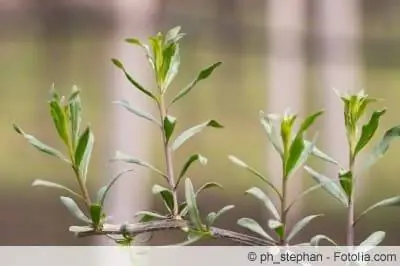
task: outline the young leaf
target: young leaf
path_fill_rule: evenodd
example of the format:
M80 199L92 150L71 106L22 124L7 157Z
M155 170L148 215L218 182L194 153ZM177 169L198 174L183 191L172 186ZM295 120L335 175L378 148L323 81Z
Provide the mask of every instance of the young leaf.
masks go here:
M173 195L171 190L156 184L155 184L152 189L152 193L155 194L160 194L161 198L162 197L164 204L167 208L169 212L172 212L173 208L174 208Z
M113 161L121 161L123 162L136 164L147 168L152 170L158 174L165 178L167 178L166 175L156 168L148 163L143 161L129 156L117 150L115 158L114 157Z
M101 222L103 214L103 210L101 205L95 204L94 204L90 206L90 210L91 218L93 225L95 228L99 226Z
M164 71L166 71L163 86L164 88L163 93L165 93L168 87L169 87L176 76L179 70L180 62L180 51L179 44L171 44L168 49L165 50L165 54L164 57L166 57L171 58L167 61L169 62L165 65L168 65Z
M249 166L241 160L236 157L232 155L229 155L228 157L230 161L239 166L247 170L252 173L258 177L263 181L269 185L277 194L280 197L282 197L278 189L266 178L256 170L253 168Z
M379 110L374 112L371 117L368 123L363 126L360 138L355 148L354 155L355 156L367 145L374 135L378 127L381 116L385 114L386 110L387 109L382 109L384 110Z
M176 118L171 116L167 115L164 120L163 124L164 134L166 138L167 144L169 141L171 136L172 136L174 129L176 125Z
M272 144L275 150L279 153L282 158L283 156L283 149L281 140L279 136L279 134L273 124L273 121L271 115L270 116L266 116L263 111L259 112L260 121L264 128L270 141Z
M181 27L180 26L176 26L168 31L165 36L164 43L165 41L165 45L167 45L171 43L176 43L185 36L185 34L180 32L181 31Z
M185 198L187 203L189 215L191 222L195 225L196 229L202 229L202 223L201 221L199 212L196 201L196 195L191 181L188 177L185 181Z
M200 154L193 154L195 155L191 155L182 168L182 169L178 177L178 179L175 186L176 188L179 184L180 180L186 173L189 168L195 161L199 161L202 165L206 165L208 160L206 160L208 159Z
M394 197L388 198L374 204L361 213L354 222L355 225L364 215L377 208L382 207L391 207L395 206L396 207L400 206L400 196L396 196Z
M76 203L72 198L61 196L60 198L62 202L67 208L70 213L76 218L86 223L90 224L92 221L84 214Z
M268 223L268 227L276 232L278 236L282 238L284 235L284 226L280 221L272 219L269 219Z
M84 132L82 134L79 139L75 154L75 164L80 170L84 182L86 181L88 168L90 161L91 155L93 150L94 142L94 137L91 131L90 126L88 126Z
M139 39L133 38L128 38L124 40L127 41L125 42L132 44L140 46L145 52L147 58L150 65L153 69L153 70L157 70L155 68L155 64L153 58L152 59L150 48L149 49L148 45L142 43Z
M32 184L32 186L40 186L52 188L60 189L65 191L81 199L83 199L81 195L80 195L67 187L60 184L44 180L36 179Z
M218 218L222 215L235 207L234 205L228 205L220 209L217 213L213 212L209 213L206 218L206 222L208 226L212 226Z
M386 233L382 231L377 231L373 233L359 245L360 246L356 248L355 252L367 252L367 251L372 249L377 246L384 240Z
M169 218L168 217L154 212L146 211L140 211L135 214L135 217L140 217L140 222L147 222L155 220L160 220Z
M37 149L42 152L56 157L68 163L70 163L70 162L62 153L55 149L43 143L34 137L34 136L27 134L20 128L15 124L13 124L13 127L16 132L21 135L33 146Z
M210 188L218 188L223 189L223 186L220 184L216 182L208 182L206 183L199 188L196 192L196 196L201 192Z
M209 77L216 68L222 64L221 62L218 62L201 71L195 79L178 93L175 97L170 104L170 106L183 97L193 89L196 84L200 81L205 79Z
M112 186L114 185L116 181L126 173L134 171L133 169L128 169L119 173L111 180L109 184L100 188L97 194L97 202L102 206L104 206L104 203L107 195Z
M348 198L346 194L340 186L335 182L329 178L315 171L306 165L304 168L319 184L321 184L323 189L336 199L340 201L343 205L347 207L348 205Z
M349 199L351 197L353 184L353 176L351 171L349 170L341 170L339 173L339 178L341 186L345 192Z
M72 138L71 138L73 150L75 150L78 141L81 123L82 121L81 112L82 110L81 103L79 95L80 93L79 89L75 86L73 86L71 94L68 99L68 106L69 116L71 127Z
M120 61L116 59L112 59L112 61L115 66L123 71L126 77L130 82L135 87L142 92L157 102L158 102L158 100L156 96L154 94L147 90L130 76L130 75L125 69L123 65Z
M304 133L309 127L315 123L316 119L324 113L323 109L309 116L305 119L301 125L299 130L297 134L298 136Z
M381 158L382 158L389 148L391 143L395 138L400 137L400 126L395 126L386 131L383 137L379 143L374 148L372 153L367 161L367 163L364 168L365 169L366 169L373 165L377 161Z
M305 146L305 144L303 140L297 141L296 138L290 149L290 154L287 163L287 167L286 171L287 171L286 177L288 178L293 174L301 167L306 163L313 150L315 146L317 136L316 134L313 141L309 146Z
M240 218L237 223L238 223L238 225L247 229L265 238L274 242L276 241L266 232L265 231L254 219L248 218Z
M67 146L70 145L69 140L68 125L68 121L67 114L64 109L60 102L54 98L49 101L50 111L53 121L54 125L56 128L59 135L63 141Z
M310 243L311 246L318 246L320 241L323 240L325 240L329 242L335 246L338 246L336 242L330 238L324 235L318 234L320 235L317 235L311 238Z
M130 112L140 117L152 122L161 127L161 123L155 118L151 115L142 111L138 110L134 108L125 100L120 100L122 101L115 101L112 103L120 105Z
M264 204L274 217L278 220L280 220L280 216L278 212L271 199L260 189L256 187L254 187L246 191L246 194L250 194L252 195L263 202Z
M223 126L216 121L214 120L210 120L203 123L188 129L179 135L175 140L172 145L172 150L176 150L184 143L189 139L200 132L207 127L219 128L223 128Z
M322 216L322 214L317 214L319 215L312 215L305 217L295 224L290 232L287 237L287 241L290 241L294 237L306 226L314 219L318 217Z

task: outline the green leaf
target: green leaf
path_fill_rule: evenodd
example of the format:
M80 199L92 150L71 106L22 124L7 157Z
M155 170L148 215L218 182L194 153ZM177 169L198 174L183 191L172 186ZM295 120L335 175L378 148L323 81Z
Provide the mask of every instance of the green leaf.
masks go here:
M163 37L161 33L156 34L158 35L149 38L149 42L152 49L152 51L155 67L155 71L157 82L160 85L163 79L161 71L161 69L163 62Z
M286 176L288 178L293 174L301 167L306 163L313 150L315 146L317 136L316 134L313 141L309 146L305 146L305 144L303 140L299 140L295 139L290 149L290 154L287 162L287 166L286 171L287 171Z
M155 220L160 220L169 218L168 217L154 212L146 211L140 211L135 214L135 217L140 217L140 222L147 222Z
M69 116L71 127L72 139L72 145L74 151L75 149L78 141L82 119L81 114L82 110L80 98L79 96L80 92L76 86L73 86L71 95L69 96L68 101L68 106Z
M166 175L156 168L148 163L138 159L134 158L119 151L117 151L116 154L115 158L111 161L120 161L128 163L136 164L147 168L150 169L160 175L165 178L167 178Z
M235 207L234 205L228 205L220 209L217 213L213 212L209 213L206 218L206 222L208 226L212 226L219 217Z
M282 144L279 133L277 132L276 128L273 123L274 122L273 115L270 115L266 116L263 111L260 111L259 114L261 123L263 126L266 132L268 137L274 148L279 154L282 158L283 156L283 149Z
M392 141L396 139L394 138L400 137L400 126L395 126L386 131L380 142L376 145L368 159L364 169L368 168L377 162L388 150Z
M151 115L142 111L138 110L134 108L125 100L120 100L122 101L115 101L112 103L120 105L130 112L140 117L152 122L161 127L161 123L155 118Z
M202 223L201 221L199 212L196 201L196 195L194 191L193 185L190 179L186 177L185 184L185 198L187 203L189 215L191 221L197 230L198 229L202 229Z
M153 58L152 59L150 48L149 49L148 45L143 44L139 39L135 38L129 38L125 39L126 42L132 44L140 46L145 52L146 56L151 67L155 70L155 64Z
M253 187L246 191L246 194L250 194L252 195L263 202L264 204L274 217L278 220L280 220L280 216L275 206L270 198L260 189L256 187Z
M176 138L171 147L174 151L176 150L189 139L200 132L207 127L219 128L223 128L223 126L216 121L214 120L210 120L203 123L188 129L182 133Z
M171 190L156 184L155 184L152 189L152 193L155 194L160 194L161 198L162 197L164 204L167 208L169 212L173 212L172 211L174 208L173 194Z
M164 120L163 126L164 130L164 134L166 138L166 142L168 143L173 133L174 129L176 125L176 118L171 116L167 115Z
M145 94L157 102L158 102L158 100L156 96L152 93L144 88L143 86L133 79L130 75L125 69L123 65L120 61L116 59L112 59L112 61L115 66L123 71L126 77L130 82L132 85Z
M386 109L382 109L384 110L379 110L374 112L371 117L368 123L363 126L360 138L355 148L354 155L354 157L368 144L374 135L379 125L379 121L382 115L386 114Z
M377 208L382 207L387 207L400 206L400 196L395 196L378 202L369 207L364 211L360 214L354 222L354 224L358 222L362 217L371 211Z
M353 176L351 171L349 170L340 170L339 174L339 178L341 186L345 192L349 199L351 197L353 184Z
M27 134L20 128L15 124L13 124L13 127L16 132L21 135L33 146L37 149L42 152L56 157L68 163L70 163L70 162L62 153L55 149L43 143L34 137L34 136Z
M283 238L284 234L284 226L280 221L273 219L269 219L268 222L268 227L276 232L279 237L282 238Z
M86 223L91 224L92 221L84 214L76 203L72 198L61 196L60 198L62 202L67 208L70 213L76 218Z
M202 165L206 165L208 160L206 160L208 159L200 154L194 154L192 155L191 155L182 168L182 169L178 177L178 179L175 187L177 187L181 178L185 175L190 166L196 161L199 161Z
M339 162L331 157L324 153L316 147L314 145L314 148L312 150L312 155L326 162L333 163L331 164L338 165L339 163ZM304 140L304 144L306 147L312 145L312 142L308 141L309 140Z
M94 204L90 206L90 210L91 218L93 224L95 228L99 226L100 225L103 214L103 210L101 205L95 204Z
M348 198L346 194L342 188L335 182L329 178L315 171L306 165L304 168L319 184L321 184L323 189L336 199L340 201L343 205L347 207L348 205Z
M65 191L79 198L83 199L82 196L75 192L69 188L60 184L48 181L37 179L32 183L32 186L40 186L52 188L60 189Z
M193 89L197 83L209 77L216 68L222 64L221 62L218 62L201 71L195 79L178 93L172 101L170 105L174 104L177 101L183 97Z
M88 168L94 145L94 137L90 128L90 126L88 126L84 132L82 134L79 139L75 154L75 164L79 169L81 173L84 182L86 181Z
M206 183L199 188L196 193L196 196L201 192L208 189L213 188L218 188L223 189L223 186L220 184L216 182L208 182Z
M165 93L168 87L169 87L176 76L179 70L180 62L180 49L179 44L171 44L168 49L167 48L164 52L164 59L165 57L169 58L169 60L163 62L166 62L167 67L165 67L165 76L163 85L164 89L163 88L163 93Z
M290 232L287 237L287 241L289 241L292 239L306 226L314 219L318 217L323 216L322 214L317 214L319 215L312 215L305 217L295 224Z
M64 108L59 101L54 98L49 101L50 111L53 121L54 125L56 128L59 135L65 144L65 145L69 146L70 145L69 140L68 125L68 121L67 114L64 109Z
M336 242L330 238L324 235L320 234L318 235L317 235L311 238L310 245L313 246L318 246L320 241L323 240L325 240L336 246L338 246Z
M180 216L185 217L187 214L188 210L187 203L185 202L183 202L179 204L179 212Z
M324 113L323 109L309 116L305 119L301 125L299 130L297 134L298 136L304 133L309 127L315 123L316 119Z
M249 166L244 162L236 157L232 155L229 155L228 157L230 161L238 166L243 168L248 171L260 178L260 179L266 183L276 192L279 197L282 197L278 189L266 178L256 170L253 168Z
M356 248L355 252L366 252L372 249L380 244L384 239L386 235L386 233L382 231L377 231L373 233L359 245L360 246Z
M112 186L114 185L116 181L126 173L134 171L133 169L128 169L119 173L111 180L109 184L100 188L97 194L97 202L102 206L104 206L104 203L107 195Z
M237 223L238 223L238 225L247 229L267 239L275 242L275 240L266 232L265 231L254 219L248 218L240 218Z
M287 212L292 208L292 206L298 202L304 197L314 191L322 187L322 184L316 184L318 185L314 185L305 190L298 196L292 201L286 209L286 213Z
M165 40L164 40L166 45L170 44L171 43L176 43L185 36L185 34L180 32L181 31L181 27L180 26L176 26L168 31L165 36Z

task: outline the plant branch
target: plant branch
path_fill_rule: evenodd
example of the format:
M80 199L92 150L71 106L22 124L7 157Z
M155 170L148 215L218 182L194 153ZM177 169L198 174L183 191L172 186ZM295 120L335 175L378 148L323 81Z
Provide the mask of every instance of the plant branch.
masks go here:
M148 222L119 225L105 224L101 230L95 230L94 228L87 226L71 226L70 231L75 233L79 237L85 237L99 235L121 235L126 234L134 236L139 234L167 230L177 230L189 227L191 227L190 222L184 220L170 219L160 220ZM242 244L256 246L264 246L275 245L272 242L261 238L250 236L232 231L215 227L209 227L209 233L211 237L219 239L225 239Z
M347 246L353 246L354 244L354 192L355 190L354 185L356 184L352 184L349 199L348 211L347 218L347 231L346 242ZM349 165L350 171L353 177L355 160L350 148Z

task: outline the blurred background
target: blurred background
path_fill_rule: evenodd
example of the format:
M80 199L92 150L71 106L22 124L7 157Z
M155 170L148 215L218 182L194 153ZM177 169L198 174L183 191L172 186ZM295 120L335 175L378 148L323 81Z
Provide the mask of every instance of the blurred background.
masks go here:
M208 166L194 165L188 173L196 187L213 180L223 184L225 191L209 190L200 196L199 205L204 214L232 203L237 207L220 219L217 226L244 232L235 222L242 217L251 217L265 224L268 216L261 203L243 192L253 186L267 187L255 177L234 165L226 157L231 154L237 156L273 180L279 179L279 165L258 119L258 111L283 112L287 107L303 116L325 107L327 113L314 127L319 134L318 146L346 166L346 150L341 103L332 90L353 91L365 89L371 96L384 99L379 105L389 107L375 141L390 127L399 123L400 72L400 2L393 0L376 1L316 0L312 1L212 0L193 1L163 0L79 0L0 0L0 245L97 245L107 243L100 238L76 239L68 230L68 226L80 224L67 211L59 200L60 191L30 186L36 178L59 182L75 188L73 172L62 162L38 152L12 130L12 123L17 122L23 129L51 146L62 148L52 124L47 103L52 83L65 96L75 84L81 89L85 122L92 125L97 140L89 172L89 183L92 195L117 172L130 166L110 164L109 160L117 150L142 158L163 169L164 165L160 135L155 127L112 104L114 100L125 99L134 105L151 112L155 111L151 102L136 91L110 61L114 57L120 59L135 78L147 86L152 86L151 74L141 50L124 42L127 37L145 38L178 25L188 34L181 43L181 71L168 94L171 98L202 69L217 61L224 62L209 79L198 84L195 90L171 109L171 114L178 118L178 132L209 119L215 119L224 125L225 129L208 129L192 139L175 156L175 166L179 169L190 154L200 153L209 159ZM117 222L132 221L133 214L139 210L160 210L163 206L159 198L152 198L151 184L164 182L150 172L138 167L136 173L121 179L110 195L106 207ZM302 216L317 213L326 213L325 217L317 219L295 240L301 243L318 233L326 234L343 244L345 237L345 210L325 193L318 191L305 199L290 216L292 223ZM361 178L356 209L358 213L378 200L400 194L398 155L400 146L395 143L384 158ZM389 208L375 211L357 225L356 241L360 242L375 230L387 231L384 245L395 245L400 234L400 209ZM315 183L310 176L301 171L291 182L291 192L296 193ZM182 242L182 234L166 232L154 235L151 244ZM318 170L333 177L336 170L312 158L309 163ZM203 241L204 245L225 245L232 244L223 241Z

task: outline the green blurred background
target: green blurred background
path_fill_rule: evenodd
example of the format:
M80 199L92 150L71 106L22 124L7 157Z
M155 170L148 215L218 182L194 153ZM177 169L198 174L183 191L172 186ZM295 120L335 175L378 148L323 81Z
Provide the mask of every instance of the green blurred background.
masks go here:
M114 38L118 28L118 13L114 12L112 1L5 1L0 7L0 234L0 245L80 245L95 244L94 239L76 239L68 230L68 226L77 223L67 212L58 199L59 191L30 187L33 180L38 178L51 180L74 186L72 172L60 162L35 150L11 129L15 120L23 129L55 147L61 147L50 119L47 105L48 93L52 83L65 95L75 83L81 88L85 118L93 127L96 139L95 153L90 171L90 186L94 192L107 179L108 159L113 156L109 140L113 138L110 120L110 91L115 89L110 84L110 71L114 70L109 58L113 57L115 42L124 42ZM267 169L266 151L267 141L257 116L259 110L265 110L269 94L266 60L271 52L268 45L267 24L268 1L252 0L154 1L158 4L151 18L153 25L150 35L180 24L187 34L182 43L182 56L181 73L174 84L175 92L189 81L199 70L216 61L223 61L222 65L209 80L202 83L172 111L179 120L178 131L211 118L218 120L226 127L221 130L210 130L196 137L176 155L176 164L181 166L188 155L197 151L209 158L208 167L194 166L189 174L197 186L207 181L215 180L224 185L225 191L211 190L200 196L200 208L206 213L228 204L236 204L236 209L221 219L218 226L243 232L236 224L236 219L247 216L266 221L265 209L254 199L243 194L251 186L263 186L258 180L230 163L226 155L235 154L264 173ZM358 1L361 16L360 59L360 82L369 95L386 100L382 103L390 109L383 121L379 136L389 127L400 123L398 100L400 96L400 29L400 2L392 0L376 1ZM398 154L400 146L394 144L386 157L373 167L363 181L363 190L357 203L357 212L379 199L400 194ZM318 212L328 213L325 217L315 221L297 238L303 242L316 233L324 233L343 243L345 223L345 211L323 192L317 192L306 199L298 216ZM315 111L322 101L317 91L326 90L318 84L318 65L315 57L318 38L310 29L316 24L317 1L304 1L307 11L307 30L304 35L306 54L306 73L304 93L307 113ZM360 241L376 230L385 230L388 234L383 244L397 245L400 226L400 209L391 208L376 211L358 225L356 240ZM151 141L152 161L157 165L163 164L160 141ZM154 244L181 240L179 234L160 233L152 240ZM149 202L151 210L162 208L158 198ZM139 27L132 22L130 35L125 37L135 37ZM304 174L304 186L313 184L312 178ZM289 37L293 33L276 28L277 33ZM221 241L207 242L203 244L231 244ZM131 139L125 145L133 145L141 140ZM350 41L345 38L336 40L338 43ZM149 194L151 188L143 186ZM159 137L155 131L152 138ZM329 131L335 134L335 127ZM126 62L130 58L120 58Z

